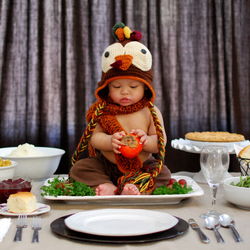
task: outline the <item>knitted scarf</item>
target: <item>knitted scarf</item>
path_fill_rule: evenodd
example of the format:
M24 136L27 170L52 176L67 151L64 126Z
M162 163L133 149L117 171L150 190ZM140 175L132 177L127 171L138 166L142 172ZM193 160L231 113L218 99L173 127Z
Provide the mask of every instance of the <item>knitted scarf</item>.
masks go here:
M149 168L146 172L144 168L142 172L142 163L138 157L131 159L129 159L120 154L115 154L116 161L118 168L123 174L118 180L116 194L120 194L125 184L130 183L136 185L140 192L150 192L154 189L155 183L154 179L158 176L162 168L165 152L163 133L161 125L158 119L152 103L146 98L144 98L135 104L127 106L121 106L114 103L109 99L107 101L97 102L91 106L87 113L87 118L88 124L83 134L76 150L72 158L72 165L79 157L80 153L89 148L89 156L95 156L95 151L89 142L91 136L98 122L106 134L112 135L117 132L125 131L116 118L116 115L123 115L136 112L146 107L150 109L156 129L158 137L158 141L159 153L157 159L159 164L153 168Z

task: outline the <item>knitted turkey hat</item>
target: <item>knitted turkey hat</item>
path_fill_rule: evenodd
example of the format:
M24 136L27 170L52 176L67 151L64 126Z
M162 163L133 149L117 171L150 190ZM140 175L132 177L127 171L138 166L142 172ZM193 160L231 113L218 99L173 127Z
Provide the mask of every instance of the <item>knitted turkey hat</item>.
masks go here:
M155 98L155 92L151 84L153 76L152 71L152 56L148 48L138 41L143 37L139 31L131 31L128 26L125 26L125 24L120 22L116 24L113 28L113 36L119 41L113 44L112 44L105 49L102 55L102 76L97 88L95 92L97 99L101 100L106 100L108 96L108 84L112 81L118 79L130 79L137 80L142 82L146 85L145 94L148 100L153 102Z

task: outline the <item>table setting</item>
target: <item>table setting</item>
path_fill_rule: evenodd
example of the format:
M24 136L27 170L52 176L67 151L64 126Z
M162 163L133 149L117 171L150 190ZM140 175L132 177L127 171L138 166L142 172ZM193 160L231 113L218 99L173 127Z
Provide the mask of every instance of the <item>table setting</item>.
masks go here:
M52 231L57 234L72 239L76 239L89 242L122 244L129 243L141 243L152 242L176 237L185 233L188 229L188 225L185 220L170 215L165 213L142 209L133 209L100 209L76 213L72 215L64 216L52 222L51 227Z
M20 225L20 214L8 211L7 202L0 204L0 226L1 230L0 239L0 245L6 249L9 247L13 249L33 249L34 244L39 248L51 248L55 246L65 250L71 247L75 249L81 249L85 246L89 249L109 249L118 246L122 249L174 249L187 248L201 249L201 247L212 247L219 250L221 245L229 249L248 249L250 241L247 230L249 220L250 204L239 205L237 201L230 199L237 188L250 193L250 189L239 187L230 183L238 183L241 179L242 172L231 173L232 181L226 182L231 178L224 178L228 170L229 160L229 151L224 152L221 148L216 153L208 152L200 153L201 169L207 183L197 183L193 178L196 173L172 173L172 178L176 181L185 180L188 187L192 187L188 193L184 194L159 195L101 196L89 196L83 197L42 195L42 188L55 178L65 179L68 175L57 175L53 174L48 177L31 179L31 192L36 196L38 207L36 211L26 214L21 240L15 240L17 226ZM234 190L227 192L227 185ZM245 199L246 195L236 195Z

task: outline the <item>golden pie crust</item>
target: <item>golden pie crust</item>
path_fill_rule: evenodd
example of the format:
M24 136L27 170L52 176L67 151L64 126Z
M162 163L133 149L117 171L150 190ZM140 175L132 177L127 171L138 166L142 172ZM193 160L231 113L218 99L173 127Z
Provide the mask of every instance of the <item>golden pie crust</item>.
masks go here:
M245 139L245 137L244 136L240 134L232 133L221 131L206 131L202 132L190 132L185 134L185 139L197 141L212 142L235 142L244 141Z

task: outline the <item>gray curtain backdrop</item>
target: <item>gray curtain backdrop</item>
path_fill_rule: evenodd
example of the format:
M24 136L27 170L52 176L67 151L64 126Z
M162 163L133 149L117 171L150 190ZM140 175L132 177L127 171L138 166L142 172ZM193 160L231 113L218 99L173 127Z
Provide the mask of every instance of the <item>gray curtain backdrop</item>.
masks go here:
M245 134L246 139L250 138L250 16L250 1L242 0L98 0L0 0L0 147L13 146L27 142L39 146L48 146L64 148L66 152L58 169L58 173L67 173L70 166L70 158L85 127L85 112L94 100L94 92L101 75L100 59L103 51L108 45L114 42L111 32L112 26L117 22L122 21L132 29L141 31L143 35L142 42L149 47L153 55L154 85L157 95L156 104L161 110L164 118L168 141L166 156L166 162L172 172L184 170L199 171L199 158L197 154L187 153L171 148L170 144L172 139L184 137L185 133L191 131L227 131ZM231 169L237 169L236 159L232 158Z

